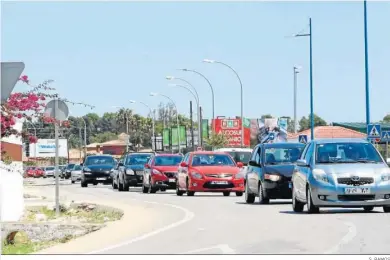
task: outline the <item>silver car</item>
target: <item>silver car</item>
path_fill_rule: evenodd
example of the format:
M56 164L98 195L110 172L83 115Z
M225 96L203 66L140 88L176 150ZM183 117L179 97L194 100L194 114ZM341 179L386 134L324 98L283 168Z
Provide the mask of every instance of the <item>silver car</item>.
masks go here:
M81 181L81 176L82 166L80 165L75 165L73 169L71 171L71 183L75 183L77 181Z
M47 166L49 167L44 167L44 177L54 177L55 175L55 167L53 166Z
M370 211L377 207L383 207L384 212L390 212L390 169L379 153L371 143L365 140L359 139L325 139L321 140L314 140L307 144L297 164L292 177L292 203L294 212L302 212L305 204L309 213L318 213L320 207L332 207L355 208L362 207L366 211Z

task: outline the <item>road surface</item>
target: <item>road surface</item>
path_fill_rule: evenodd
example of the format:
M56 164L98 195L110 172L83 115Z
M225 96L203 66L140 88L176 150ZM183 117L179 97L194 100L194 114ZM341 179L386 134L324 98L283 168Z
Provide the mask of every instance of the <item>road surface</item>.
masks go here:
M140 188L131 188L130 192L119 192L108 186L99 185L95 186L91 185L87 188L81 188L79 183L71 184L67 181L61 181L60 191L71 199L92 197L124 203L141 205L159 209L152 226L146 227L143 234L131 235L120 243L107 246L91 253L108 254L179 254L183 253L200 254L373 254L388 254L390 250L390 214L383 213L382 208L376 208L372 213L364 213L362 209L322 209L321 214L309 215L305 213L297 214L293 212L290 201L275 201L268 205L253 204L249 205L244 203L244 197L236 197L235 194L225 198L222 194L205 194L197 193L194 197L176 196L175 191L160 192L153 194L142 194ZM50 185L43 185L41 189L54 192L54 187Z

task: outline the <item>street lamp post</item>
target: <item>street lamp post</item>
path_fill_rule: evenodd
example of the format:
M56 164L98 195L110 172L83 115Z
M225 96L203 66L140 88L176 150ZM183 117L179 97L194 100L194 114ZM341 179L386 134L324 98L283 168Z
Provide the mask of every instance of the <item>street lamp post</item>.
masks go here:
M191 72L195 73L200 76L206 80L211 90L212 98L212 118L214 121L215 111L215 105L214 90L212 85L208 78L201 73L197 71L189 69L184 68L182 69L178 69L187 72ZM215 130L214 123L213 125L213 131Z
M300 67L298 66L294 66L293 71L294 69L294 133L297 133L297 74L299 74Z
M126 141L126 153L130 152L129 151L129 137L130 139L129 132L128 116L127 110L126 112L126 108L118 106L112 106L113 108L117 108L124 109L125 113L126 127L126 132L127 136Z
M292 36L295 37L309 37L309 41L310 45L309 49L310 53L310 66L309 64L310 72L310 114L311 136L311 140L314 140L314 117L313 98L313 70L312 47L312 21L310 17L309 19L309 33L307 34L296 34Z
M84 118L82 117L80 117L82 120L84 124L84 158L86 157L87 153L87 133L86 122Z
M200 111L199 97L188 87L184 85L176 84L170 84L170 86L180 87L185 89L189 91L194 97L197 105L197 111ZM195 113L197 114L198 124L198 144L200 147L201 143L201 130L200 132L201 123L199 113Z
M365 56L365 84L366 104L366 122L367 128L370 123L370 107L369 88L369 72L368 53L368 40L367 11L367 2L368 1L364 0L364 36Z
M174 101L169 97L166 95L158 93L152 92L151 91L150 96L160 96L164 97L169 100L171 101L174 106L176 110L176 115L177 127L178 143L178 151L180 154L181 150L180 133L179 116L178 110L176 105Z
M180 78L172 76L166 76L166 79L169 80L178 80L184 82L191 87L194 92L193 93L190 89L191 92L192 93L196 95L197 103L198 104L197 109L197 113L200 114L199 112L200 106L199 96L195 87L188 81L182 78ZM199 116L198 118L198 144L200 147L201 143L201 121ZM188 89L189 91L189 88L187 88Z
M139 103L147 107L148 108L151 115L152 121L152 131L153 141L155 146L155 150L157 150L156 143L155 126L155 118L154 111L152 110L150 106L143 102L139 101L138 102ZM135 104L133 103L138 103L136 102L138 101L130 100L130 103Z
M243 87L241 79L236 70L235 70L230 66L227 64L220 61L212 60L208 59L204 59L203 62L208 63L215 63L223 65L226 67L228 67L236 76L239 81L240 85L241 103L241 147L244 147L244 126L243 107Z

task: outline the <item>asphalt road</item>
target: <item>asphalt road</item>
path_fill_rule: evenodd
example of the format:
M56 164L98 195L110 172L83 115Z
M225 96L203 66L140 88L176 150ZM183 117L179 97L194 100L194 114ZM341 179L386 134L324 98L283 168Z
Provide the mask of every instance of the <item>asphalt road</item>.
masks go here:
M362 209L322 209L321 214L311 215L304 213L297 214L293 212L290 201L271 201L271 205L263 205L257 204L249 205L244 203L244 196L238 198L234 194L229 197L225 197L221 194L205 193L197 193L194 197L176 196L175 191L160 192L153 194L142 194L140 188L131 188L130 192L119 192L108 186L99 185L86 188L81 188L79 183L72 184L68 181L61 181L61 194L68 196L82 198L92 197L158 208L159 214L155 216L154 226L147 227L144 234L135 235L116 245L109 245L105 248L91 253L108 254L179 254L183 253L200 254L390 254L390 214L383 213L382 208L375 208L374 212L364 213ZM52 185L44 184L42 189L53 189Z

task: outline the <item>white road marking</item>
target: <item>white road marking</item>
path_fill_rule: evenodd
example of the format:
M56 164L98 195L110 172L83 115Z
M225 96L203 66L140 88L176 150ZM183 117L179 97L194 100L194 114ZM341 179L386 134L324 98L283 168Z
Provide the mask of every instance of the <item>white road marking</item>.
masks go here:
M344 222L348 227L348 232L341 240L338 244L328 250L323 253L326 254L336 254L339 250L341 246L346 244L353 240L356 237L357 233L357 229L355 225L351 222Z
M235 254L235 250L234 250L228 246L230 245L224 244L219 244L221 245L211 246L213 247L202 248L186 252L182 254L192 254L197 253L214 249L218 249L222 251L222 254Z
M100 254L103 252L121 247L129 245L134 243L148 238L154 236L171 229L175 228L192 220L193 219L195 214L187 209L176 205L170 204L163 204L156 202L147 201L143 201L141 202L152 204L157 204L163 206L165 206L178 209L184 212L185 213L185 217L181 220L179 221L163 227L151 232L145 234L127 241L125 241L119 244L114 245L98 250L88 253L89 254Z

